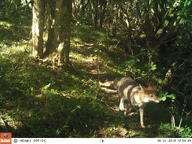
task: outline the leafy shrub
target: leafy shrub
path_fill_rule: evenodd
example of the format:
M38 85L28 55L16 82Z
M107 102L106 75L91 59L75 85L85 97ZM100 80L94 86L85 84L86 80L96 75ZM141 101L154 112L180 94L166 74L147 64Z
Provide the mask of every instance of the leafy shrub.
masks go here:
M180 136L183 138L191 138L192 136L192 128L190 127L181 127L183 128L178 128Z
M179 137L179 133L178 129L177 129L173 127L169 124L161 124L159 130L159 137Z

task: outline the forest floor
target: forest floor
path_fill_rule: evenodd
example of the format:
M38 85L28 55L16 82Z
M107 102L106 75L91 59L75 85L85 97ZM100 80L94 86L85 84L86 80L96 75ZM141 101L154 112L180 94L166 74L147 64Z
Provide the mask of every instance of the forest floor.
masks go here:
M166 125L170 122L160 114L168 112L162 109L162 104L150 104L146 109L145 122L148 127L144 129L140 128L138 111L136 111L126 116L122 112L118 110L119 100L116 91L110 84L115 81L119 80L125 73L121 66L126 58L122 51L117 46L117 39L108 37L106 33L101 31L95 30L89 26L81 25L77 26L73 33L72 46L70 57L71 63L71 67L68 69L54 66L51 61L36 60L31 55L31 43L28 36L30 30L29 26L16 25L8 22L0 22L0 29L1 40L0 47L0 131L7 131L12 132L14 137L178 137L177 131Z

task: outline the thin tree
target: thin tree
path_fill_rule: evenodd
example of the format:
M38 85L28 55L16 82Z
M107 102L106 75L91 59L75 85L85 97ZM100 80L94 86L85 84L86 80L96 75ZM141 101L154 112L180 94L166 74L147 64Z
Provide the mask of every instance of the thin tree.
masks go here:
M59 44L57 50L59 58L58 62L59 66L61 64L68 65L69 63L69 58L70 46L71 28L72 10L72 0L61 0L57 2L56 1L56 20L58 23L59 39ZM59 11L57 11L58 8Z
M43 56L43 37L44 21L45 4L44 0L34 0L33 5L33 9L32 13L33 11L32 26L32 36L33 50L33 54L35 57L39 57L42 58Z

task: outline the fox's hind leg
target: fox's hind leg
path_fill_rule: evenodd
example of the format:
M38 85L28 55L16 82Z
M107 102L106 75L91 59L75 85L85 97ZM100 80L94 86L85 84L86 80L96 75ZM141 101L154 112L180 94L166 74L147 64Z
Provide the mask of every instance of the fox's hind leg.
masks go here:
M121 99L120 97L120 101L119 108L121 111L125 111L126 109L124 105L125 98L124 100L123 96Z

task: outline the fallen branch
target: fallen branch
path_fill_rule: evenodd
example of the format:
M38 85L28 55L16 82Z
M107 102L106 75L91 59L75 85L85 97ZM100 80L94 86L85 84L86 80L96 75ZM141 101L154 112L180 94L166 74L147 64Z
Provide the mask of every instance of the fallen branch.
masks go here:
M101 90L108 94L116 94L117 92L117 90L110 89L105 87L101 87Z

